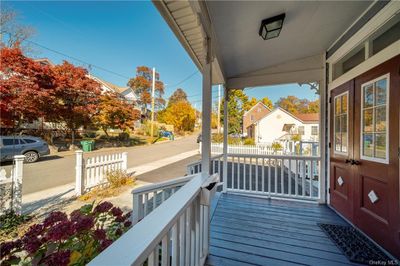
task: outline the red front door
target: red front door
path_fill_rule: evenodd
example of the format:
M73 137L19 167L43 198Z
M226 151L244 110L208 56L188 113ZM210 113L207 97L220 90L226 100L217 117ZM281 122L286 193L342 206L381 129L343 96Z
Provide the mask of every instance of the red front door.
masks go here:
M332 91L332 108L338 108L334 105L345 91L348 95L348 122L347 132L342 130L343 124L333 121L331 125L331 144L331 205L365 233L396 256L400 257L400 213L399 178L399 146L400 80L400 56L397 56ZM343 112L338 109L331 112L336 121L342 121ZM346 142L343 138L348 133L347 146L348 152L340 151ZM340 183L339 176L345 181Z

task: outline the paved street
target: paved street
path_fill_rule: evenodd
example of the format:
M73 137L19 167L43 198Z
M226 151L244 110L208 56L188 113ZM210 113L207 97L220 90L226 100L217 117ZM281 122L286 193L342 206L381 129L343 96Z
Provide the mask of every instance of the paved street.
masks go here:
M24 164L24 171L23 194L31 193L70 183L75 181L75 155L67 155L63 156L61 152L61 155L54 155L42 158L41 161L31 164ZM84 158L100 155L126 151L128 152L128 168L137 166L173 156L181 153L194 150L198 148L198 146L196 142L197 134L195 134L184 138L169 142L152 145L126 148L122 148L117 151L98 151L84 154ZM2 167L6 168L7 172L11 170L11 164Z

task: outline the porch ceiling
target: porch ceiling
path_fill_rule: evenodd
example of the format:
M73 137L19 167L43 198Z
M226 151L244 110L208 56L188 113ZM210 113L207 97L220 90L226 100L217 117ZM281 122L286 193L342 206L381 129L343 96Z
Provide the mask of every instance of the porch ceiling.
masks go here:
M213 83L226 82L229 87L242 88L248 86L256 86L282 83L311 81L317 77L321 77L323 73L324 62L323 55L327 50L374 1L196 1L152 0L200 70L204 64L207 48L205 39L208 35L212 40L212 48L216 56L213 66ZM257 34L261 20L285 12L286 16L281 34L278 38L265 41Z
M276 66L287 65L284 70L292 68L291 63L307 59L309 61L313 59L318 59L303 65L303 69L315 69L323 66L323 59L322 55L359 16L367 9L371 2L366 1L251 1L207 1L207 5L217 39L218 52L222 60L221 64L227 79L250 76L254 74L259 75L262 69L268 73L276 72ZM266 18L274 16L281 13L286 13L284 24L279 37L265 41L257 34L261 21Z

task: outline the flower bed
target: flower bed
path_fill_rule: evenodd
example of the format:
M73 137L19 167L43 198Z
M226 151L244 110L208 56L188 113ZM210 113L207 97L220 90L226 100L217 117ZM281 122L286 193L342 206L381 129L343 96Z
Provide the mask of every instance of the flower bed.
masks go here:
M0 244L0 258L1 265L13 265L17 264L40 265L85 265L131 227L130 217L130 213L124 214L120 208L114 206L109 202L103 202L97 205L89 204L84 206L79 209L74 211L68 216L64 213L58 211L50 213L48 217L41 223L33 224L22 238Z

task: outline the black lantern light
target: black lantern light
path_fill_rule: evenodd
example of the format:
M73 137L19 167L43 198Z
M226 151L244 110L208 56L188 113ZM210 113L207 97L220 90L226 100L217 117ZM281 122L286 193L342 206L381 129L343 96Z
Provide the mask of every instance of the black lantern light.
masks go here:
M280 33L283 25L283 22L285 18L285 13L281 14L273 17L262 20L261 25L259 31L259 35L265 40L274 38L279 36Z

